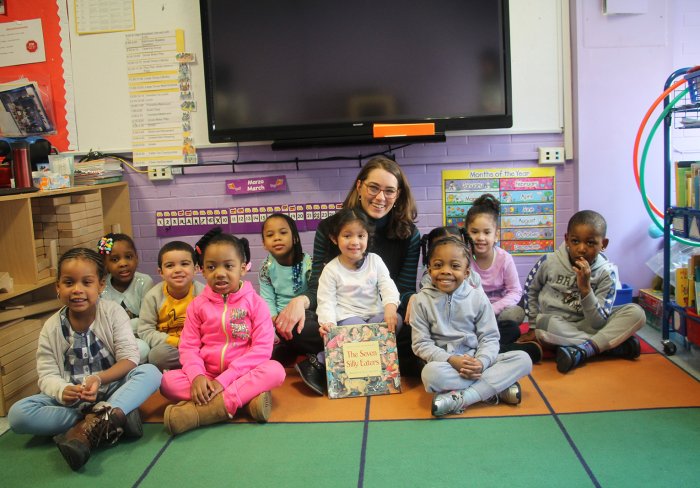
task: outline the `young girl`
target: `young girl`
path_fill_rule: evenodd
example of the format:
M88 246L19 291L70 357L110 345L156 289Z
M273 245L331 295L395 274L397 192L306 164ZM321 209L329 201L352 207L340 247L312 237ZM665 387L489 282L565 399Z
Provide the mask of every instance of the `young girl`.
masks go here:
M431 280L428 268L428 261L427 256L434 243L441 239L452 236L459 238L466 244L470 252L470 256L473 256L474 250L474 244L464 228L453 226L444 226L435 228L421 238L421 253L424 270L419 286L422 288L431 283ZM475 288L481 287L481 280L478 274L472 270L467 279L470 284Z
M501 344L512 344L519 338L520 334L519 326L525 317L525 311L518 304L522 296L522 289L515 264L511 255L496 245L498 234L498 222L500 210L500 203L492 194L485 194L476 199L468 211L465 220L465 227L469 236L474 244L474 254L471 260L471 265L481 278L483 288L491 303L496 316L501 336Z
M170 405L165 409L164 422L169 434L176 435L200 426L226 421L239 409L247 403L250 415L260 423L268 420L271 408L270 390L282 384L286 375L282 365L270 359L273 344L274 332L268 307L249 282L240 280L246 273L250 255L248 241L222 232L218 226L205 234L195 246L200 266L207 283L204 292L196 297L189 305L179 345L182 369L165 372L160 390L168 399L180 401L177 405Z
M38 435L55 435L54 439L60 451L72 469L77 470L87 462L93 449L102 444L114 444L123 432L129 436L140 437L142 432L138 407L160 386L161 374L152 364L138 365L138 349L130 327L127 313L116 303L98 298L105 286L106 272L102 257L94 251L86 248L76 248L65 253L58 262L57 292L63 307L46 321L40 335L37 354L38 383L41 393L21 400L12 406L7 417L14 432Z
M139 316L142 300L146 294L153 286L153 281L150 276L136 271L138 264L138 256L134 242L129 235L118 233L109 233L100 239L98 246L99 253L103 255L108 277L102 297L120 304L126 311L131 321L132 330L137 339L141 364L147 362L149 347L146 342L138 338L137 331L139 323Z
M431 284L423 288L417 295L413 305L412 322L412 340L414 353L427 363L421 372L422 380L426 391L433 393L432 414L436 416L462 412L467 406L478 402L520 404L521 392L517 380L531 372L532 363L528 355L521 351L515 351L499 354L499 336L495 317L488 299L483 291L465 283L470 272L469 259L469 250L463 241L453 236L435 242L428 255Z
M366 252L372 230L365 214L352 209L342 209L337 215L329 237L339 248L340 254L325 266L319 280L317 313L321 334L327 333L331 326L381 322L385 322L391 331L396 331L401 325L397 311L401 299L398 290L390 276L387 267L378 255Z
M259 274L260 294L266 300L274 324L278 315L287 305L291 299L305 292L308 286L308 280L311 270L311 257L303 252L299 234L294 220L287 215L280 213L274 213L267 218L262 229L263 246L269 253L263 262Z

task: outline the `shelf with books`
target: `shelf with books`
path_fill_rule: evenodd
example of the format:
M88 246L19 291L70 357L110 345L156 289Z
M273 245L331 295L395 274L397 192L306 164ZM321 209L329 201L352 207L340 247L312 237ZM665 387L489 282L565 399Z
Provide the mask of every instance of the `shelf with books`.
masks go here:
M700 128L700 104L697 98L697 93L692 90L682 95L680 88L676 94L666 96L665 106L670 105L672 96L677 104L671 107L664 121L664 178L663 271L663 310L661 323L662 343L665 353L670 356L676 352L676 346L670 339L671 334L676 334L681 337L684 345L688 347L688 337L686 324L690 315L700 311L696 294L700 289L700 255L691 256L686 266L671 269L671 239L679 239L683 242L692 244L696 242L700 248L700 161L673 161L672 140L677 130ZM690 69L676 70L666 81L666 90L683 75L691 85L690 77L694 77ZM675 294L671 296L671 275L673 271L675 280ZM675 193L675 198L672 206L672 197Z

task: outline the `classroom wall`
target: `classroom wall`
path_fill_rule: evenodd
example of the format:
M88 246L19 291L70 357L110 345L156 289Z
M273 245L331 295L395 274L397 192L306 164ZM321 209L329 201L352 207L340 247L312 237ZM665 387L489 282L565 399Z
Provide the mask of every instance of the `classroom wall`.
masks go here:
M661 249L662 240L649 237L648 230L651 223L634 180L632 158L634 140L644 114L663 91L664 81L676 69L700 63L700 48L697 42L697 31L700 26L700 2L692 0L657 0L645 2L648 8L647 14L604 16L599 2L572 0L572 39L574 63L575 139L577 167L576 195L578 209L590 208L600 212L607 218L610 243L607 255L618 264L622 278L636 289L648 287L654 274L644 263ZM646 176L647 191L658 208L663 208L663 136L660 128L649 151ZM698 157L696 148L700 148L699 131L682 131L674 137L674 159ZM644 139L661 110L655 112L644 134Z
M343 201L359 170L358 162L301 163L298 172L293 164L236 165L236 174L231 173L230 167L187 168L186 173L198 171L200 174L177 176L174 183L148 181L144 175L128 172L127 176L130 186L133 228L141 259L139 270L157 278L157 251L168 240L182 239L193 244L200 236L167 239L156 237L154 214L156 210L221 207L232 205L251 206L269 204ZM442 208L441 171L446 170L504 167L535 167L539 146L561 146L563 142L561 134L528 134L523 135L471 136L449 137L446 143L416 144L393 152L406 173L418 205L419 216L418 227L423 234L442 224ZM200 152L200 159L205 162L241 160L281 160L297 157L301 159L327 157L333 155L355 156L386 149L382 146L313 149L272 152L268 146L243 146L238 154L235 148L207 149ZM287 174L288 192L233 196L225 194L225 179ZM566 222L574 210L574 163L557 167L556 179L557 189L557 242L561 241ZM250 240L253 261L250 279L257 284L257 271L266 254L259 235L245 235ZM515 257L515 261L522 281L539 256ZM311 255L314 232L304 232L301 237L304 250Z

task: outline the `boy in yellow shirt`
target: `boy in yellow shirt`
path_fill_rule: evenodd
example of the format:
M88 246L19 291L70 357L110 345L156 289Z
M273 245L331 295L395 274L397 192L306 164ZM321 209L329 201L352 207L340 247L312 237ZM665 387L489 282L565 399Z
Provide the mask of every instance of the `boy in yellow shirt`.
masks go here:
M194 297L201 293L204 288L202 283L194 281L194 275L197 268L195 250L188 244L181 241L174 241L164 245L158 253L158 270L163 282L156 285L148 291L143 300L139 316L138 334L151 348L148 357L148 362L154 364L161 371L181 368L178 346L182 329L184 325L187 307Z

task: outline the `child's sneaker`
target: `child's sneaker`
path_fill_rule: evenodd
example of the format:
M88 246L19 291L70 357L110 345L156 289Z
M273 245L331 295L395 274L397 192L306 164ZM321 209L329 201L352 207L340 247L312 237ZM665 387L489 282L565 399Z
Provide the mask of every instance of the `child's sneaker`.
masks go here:
M518 382L516 382L513 384L504 390L503 390L496 395L484 401L485 404L495 405L502 402L503 403L511 405L516 405L520 404L522 399L521 388Z
M462 391L451 391L451 392L435 394L432 401L432 415L437 417L449 414L461 414L465 409L463 393Z
M560 346L557 350L556 358L557 366L557 370L561 373L566 373L578 366L584 361L586 355L584 350L576 346Z
M633 335L627 339L622 343L616 347L604 352L603 354L608 356L625 358L628 359L635 359L640 356L641 350L639 339Z

